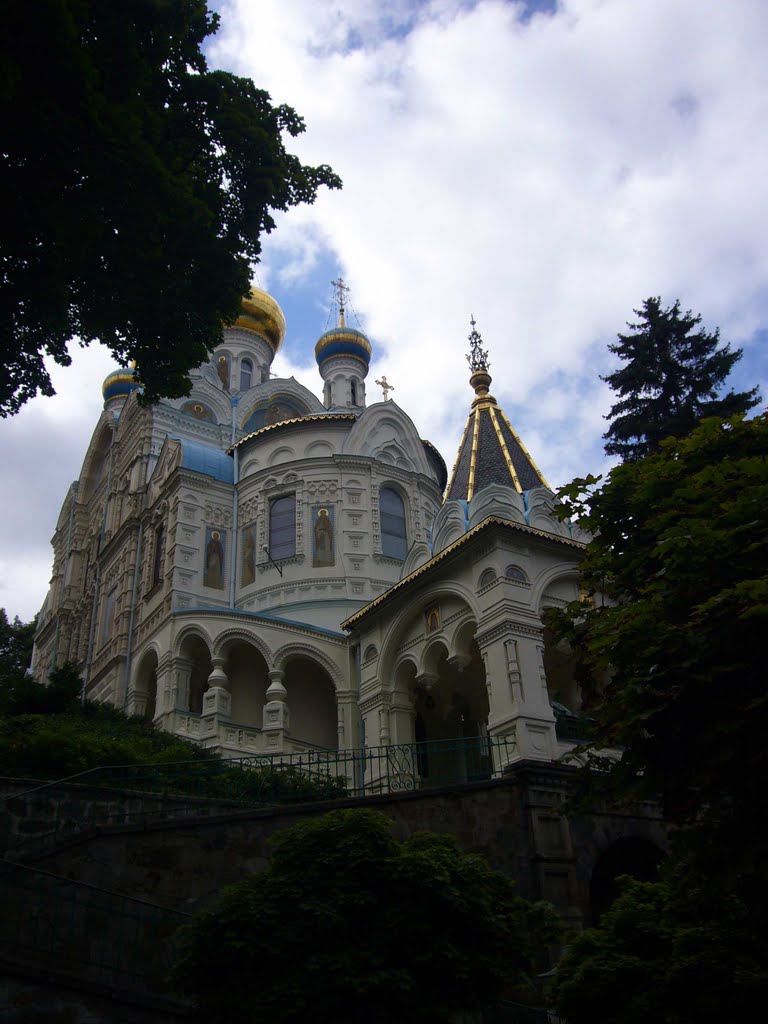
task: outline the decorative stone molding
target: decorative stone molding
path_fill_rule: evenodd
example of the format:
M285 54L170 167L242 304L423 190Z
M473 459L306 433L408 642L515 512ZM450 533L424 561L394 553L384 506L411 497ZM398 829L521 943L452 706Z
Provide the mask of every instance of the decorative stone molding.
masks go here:
M505 621L483 631L478 631L475 638L479 647L486 646L501 637L513 635L541 640L543 636L543 627L526 626L516 622Z
M231 506L209 503L205 505L203 516L203 522L209 525L228 528L232 525L232 510Z

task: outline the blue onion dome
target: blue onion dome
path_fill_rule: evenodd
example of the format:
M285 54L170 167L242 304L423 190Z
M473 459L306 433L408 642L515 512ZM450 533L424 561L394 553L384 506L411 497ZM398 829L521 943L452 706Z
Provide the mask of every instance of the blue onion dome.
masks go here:
M330 358L341 356L356 358L364 364L366 371L369 365L372 351L370 343L363 332L342 323L324 333L316 343L315 352L317 363L320 368Z
M228 325L231 328L236 328L255 333L266 339L276 355L285 336L286 330L286 324L284 315L276 300L266 292L258 288L252 288L249 294L242 299L241 312L233 323Z
M102 392L105 403L117 398L125 399L133 392L139 390L141 386L135 377L135 369L131 367L123 367L109 373L104 380L102 387Z

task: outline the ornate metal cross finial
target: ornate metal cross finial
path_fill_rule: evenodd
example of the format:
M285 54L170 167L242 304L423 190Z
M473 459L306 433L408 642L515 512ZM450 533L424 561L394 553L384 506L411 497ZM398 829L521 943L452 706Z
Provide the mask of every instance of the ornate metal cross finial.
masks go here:
M480 334L476 329L476 323L472 315L470 321L472 328L472 332L467 336L470 343L470 352L466 357L472 372L483 371L488 371L490 366L488 355L488 351L482 348L482 339Z
M342 277L340 275L337 280L331 282L336 292L336 299L339 309L339 326L345 326L345 299L350 290L345 284Z
M381 387L383 391L383 396L385 401L389 400L389 396L388 392L395 389L395 387L387 382L387 379L385 375L382 375L381 379L375 381L375 383Z

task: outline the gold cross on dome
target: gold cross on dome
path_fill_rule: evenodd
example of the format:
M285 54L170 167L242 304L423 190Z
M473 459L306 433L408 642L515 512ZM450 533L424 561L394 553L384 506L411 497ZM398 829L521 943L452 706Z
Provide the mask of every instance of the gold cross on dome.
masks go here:
M339 326L345 326L345 304L346 296L350 290L348 286L344 283L343 279L340 275L339 278L331 283L336 293L336 299L339 309Z
M389 384L385 375L380 379L374 382L382 388L384 400L386 401L390 398L388 392L395 389L394 385Z

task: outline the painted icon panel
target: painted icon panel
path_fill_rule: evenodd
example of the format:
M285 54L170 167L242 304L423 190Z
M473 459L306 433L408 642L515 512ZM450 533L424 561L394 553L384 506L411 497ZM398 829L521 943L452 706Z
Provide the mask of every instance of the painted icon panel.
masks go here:
M335 508L331 506L314 506L312 510L313 540L313 567L333 566L335 562Z

